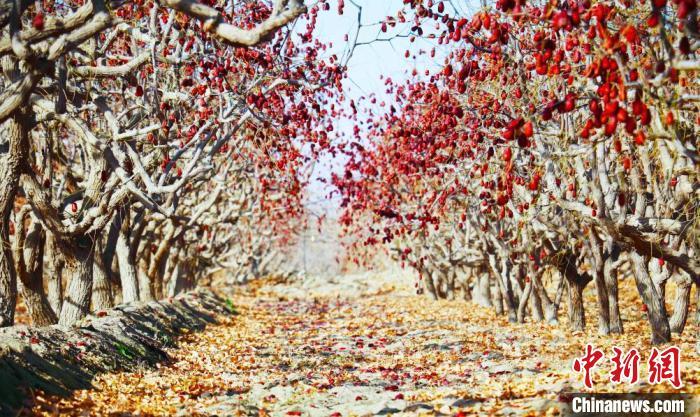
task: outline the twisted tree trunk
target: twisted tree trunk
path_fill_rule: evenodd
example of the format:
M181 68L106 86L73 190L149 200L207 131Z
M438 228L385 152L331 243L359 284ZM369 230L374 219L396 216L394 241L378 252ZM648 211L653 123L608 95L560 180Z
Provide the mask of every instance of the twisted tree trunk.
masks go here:
M48 273L48 283L47 287L48 297L48 301L53 311L58 315L62 309L63 297L63 282L62 278L65 262L57 248L54 236L47 231L46 246L46 255L49 262L50 269Z
M104 255L99 238L96 244L96 254L95 252L93 271L94 281L92 295L92 305L94 310L104 310L113 307L114 303L113 295L111 285L106 267L104 261Z
M643 301L647 308L647 314L652 333L652 344L660 344L670 342L671 338L671 332L664 301L658 292L656 287L649 274L647 268L648 262L643 256L633 251L630 253L636 285Z
M17 294L17 278L11 249L9 241L10 229L10 217L21 174L21 166L27 159L27 145L29 128L26 116L17 110L4 124L4 132L9 141L9 150L0 161L0 206L0 241L3 245L0 249L0 327L13 326ZM14 64L5 57L2 62L3 70L7 73Z
M517 322L517 307L515 301L511 283L510 275L512 271L512 266L509 261L504 259L501 263L502 269L499 269L496 257L494 254L489 254L488 257L489 264L497 281L498 288L500 289L501 297L503 299L508 315L508 320L511 322Z
M117 298L121 291L116 254L116 245L119 234L119 230L121 226L121 217L118 212L109 224L108 231L104 241L104 248L101 254L101 261L111 290L112 304L114 305L120 301Z
M170 296L174 296L180 293L188 290L194 287L194 279L193 279L195 270L192 259L188 259L185 257L181 257L185 259L179 259L176 264L174 274L169 291Z
M446 287L447 285L446 294L446 298L450 300L455 300L456 296L456 272L454 266L448 270L444 272L446 279Z
M476 284L475 282L474 301L478 304L487 307L491 307L492 305L490 283L489 276L488 272L482 269L478 269L477 275L475 278Z
M495 309L497 315L503 315L505 311L504 310L502 292L501 294L499 280L494 271L493 275L494 275L495 288L490 292L493 296L493 301Z
M537 289L537 285L538 280L536 278L542 273L540 269L535 270L535 268L532 264L528 264L528 275L530 279L529 285L531 286L531 293L529 298L529 302L532 316L533 316L534 320L539 322L544 319L544 312L542 306L542 301L539 293Z
M544 311L542 305L542 301L540 296L538 292L534 290L534 282L533 285L533 289L532 293L530 297L530 309L531 307L533 317L535 321L540 322L544 320Z
M586 322L585 317L585 312L583 302L583 296L582 294L587 282L582 280L567 280L569 300L569 312L568 310L570 325L574 331L584 331Z
M434 300L438 300L438 293L431 274L430 272L424 269L420 271L421 273L422 280L424 283L425 287L428 291Z
M576 331L585 329L586 320L585 319L585 313L583 301L583 291L586 285L594 279L589 274L585 273L582 274L578 272L576 264L576 258L571 251L568 251L558 258L557 265L560 272L565 279L568 285L569 303L569 318L572 329Z
M652 343L657 344L668 343L671 339L671 334L664 300L659 292L659 288L654 282L649 274L648 268L650 256L640 254L634 247L630 252L630 258L637 288L642 299L647 308L647 314L652 333ZM636 168L631 170L631 178L633 186L637 189L634 210L635 214L640 215L645 215L647 210L647 200L644 192L645 188L642 183L639 172Z
M612 239L608 239L606 243L606 253L604 265L604 277L608 293L608 301L610 316L610 332L615 333L622 334L624 329L620 313L618 290L617 264L620 253L619 247L613 243Z
M119 275L121 280L122 294L122 302L127 303L139 300L139 289L138 278L135 263L130 254L129 230L130 220L128 213L123 217L116 245L116 252L119 268Z
M434 269L432 273L434 284L437 291L437 295L439 299L447 299L447 294L446 277L443 272L438 269Z
M66 239L58 242L58 247L65 260L65 271L69 281L66 290L59 321L60 325L71 325L83 318L90 312L91 295L93 287L93 276L95 249L94 235L86 235L78 237Z
M599 309L599 334L606 335L610 333L610 301L605 276L605 255L602 241L593 231L590 235L589 248L593 256L593 273L594 281L596 286L597 298Z
M154 300L155 298L151 284L151 280L148 275L148 273L144 265L140 262L136 269L137 269L137 276L139 288L139 300L145 302Z
M532 282L530 279L526 284L522 294L520 298L518 307L517 312L517 319L519 323L523 323L525 320L525 315L527 306L532 290Z
M692 286L692 282L686 274L680 277L677 277L676 282L675 298L673 306L673 312L669 323L671 328L671 332L681 334L685 327L689 313L690 299Z
M173 243L173 236L175 235L176 229L170 222L165 227L165 229L161 241L155 253L151 258L146 277L152 285L151 297L156 298L162 298L163 294L163 283L165 275L168 256L170 253Z
M563 275L560 278L554 302L549 296L542 281L542 277L544 276L544 272L534 274L533 279L533 289L539 297L539 299L542 305L543 313L543 317L548 323L553 324L558 323L558 311L562 295L565 282Z
M19 287L33 324L37 326L45 326L57 323L57 317L46 296L43 285L43 270L44 236L41 224L33 218L25 235L24 225L30 211L29 205L23 207L16 218L16 236L13 243L13 255L15 266L19 279Z
M463 270L463 278L460 282L459 288L462 288L462 296L465 301L472 301L474 296L472 293L473 292L470 286L470 274L472 270L468 269L467 271ZM475 283L476 284L477 277L474 277Z

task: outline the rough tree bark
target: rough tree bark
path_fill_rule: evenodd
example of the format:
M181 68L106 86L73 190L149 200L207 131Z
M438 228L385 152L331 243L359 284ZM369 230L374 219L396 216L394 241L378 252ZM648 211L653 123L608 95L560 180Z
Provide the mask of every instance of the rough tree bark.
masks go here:
M152 288L150 279L147 272L142 263L138 263L140 264L136 267L139 290L139 300L146 302L151 301L155 299Z
M596 288L599 311L598 313L599 323L598 329L600 334L605 335L610 334L610 311L608 290L605 277L605 255L602 241L594 232L590 232L589 249L592 255L593 261L593 275Z
M43 280L44 236L41 224L34 218L28 226L26 234L24 226L31 210L28 205L22 208L16 217L15 225L16 229L15 238L13 242L13 259L15 263L15 269L19 278L19 284L20 292L27 308L33 324L37 326L45 326L57 323L57 316L50 304L44 291Z
M437 295L439 299L445 299L447 296L445 282L445 277L442 271L438 269L434 269L432 272L433 281L436 289Z
M497 315L502 315L505 313L503 304L503 300L502 295L500 289L499 278L494 274L494 287L491 292L495 309Z
M558 312L561 299L563 292L565 281L563 274L560 278L554 302L549 296L542 281L542 277L544 276L544 272L533 275L533 283L534 289L540 300L543 306L543 312L544 320L551 324L555 324L558 323Z
M179 281L180 279L180 273L179 271L180 267L179 263L174 266L174 268L171 273L171 278L168 285L168 289L167 296L170 297L174 297L181 290L181 286Z
M517 264L512 267L510 276L511 280L511 286L513 290L514 296L515 301L517 306L523 297L525 289L525 282L527 274L524 265L521 263Z
M491 307L492 305L490 283L488 271L487 271L482 268L480 268L476 270L478 275L475 278L476 284L475 282L474 301L478 304L487 307Z
M50 269L48 272L48 286L47 284L48 300L53 311L58 315L62 308L63 298L63 283L62 276L65 263L56 247L55 239L51 233L47 231L46 244L46 255L49 263Z
M660 344L670 342L671 338L671 332L665 305L658 292L647 270L648 260L633 250L630 254L636 284L643 301L647 308L647 314L652 333L652 344Z
M666 284L670 276L670 272L668 268L660 265L657 259L651 259L648 265L647 270L651 277L657 292L662 300L666 300Z
M180 293L188 290L194 287L194 281L192 280L194 268L194 266L191 259L179 259L175 267L174 275L169 292L170 296L174 296Z
M676 284L675 297L673 307L673 312L669 322L672 334L673 333L681 334L685 327L689 313L690 299L692 286L692 282L686 273L681 275L675 274L674 279Z
M489 264L497 281L498 288L500 289L501 297L503 300L508 313L508 320L511 322L517 322L517 307L514 298L513 291L511 285L510 274L512 271L512 266L509 261L505 260L502 263L502 271L498 266L495 254L489 254L488 257Z
M130 235L130 260L136 267L139 291L139 301L149 301L154 299L151 280L148 275L149 264L155 255L156 249L154 249L155 244L146 239L142 239L142 234L147 223L143 217L135 217ZM155 233L155 225L148 225L149 231ZM134 252L134 248L138 248L138 252Z
M568 310L570 325L574 331L583 331L585 328L585 312L583 302L583 290L587 282L580 280L567 280L569 300L569 312Z
M21 165L26 161L28 133L29 128L26 116L17 110L5 123L2 129L9 141L9 149L0 162L0 210L0 240L2 244L0 251L0 327L13 326L17 294L17 278L9 240L11 226L10 217L21 172ZM15 63L8 57L3 57L2 62L3 70L7 76L9 72L14 72Z
M114 305L120 301L116 298L120 297L121 291L116 254L116 245L119 234L119 230L121 226L121 218L118 212L110 222L109 225L107 234L105 238L104 248L101 261L108 281L111 289L112 303Z
M98 238L95 251L93 271L93 277L92 306L94 310L103 310L108 309L114 306L114 302L111 284L104 261L104 257L103 246Z
M151 258L148 268L147 275L143 279L148 279L152 285L152 290L151 295L155 298L162 298L163 294L163 284L168 256L170 254L173 243L173 237L176 232L176 228L169 221L168 224L164 226L164 231L162 239L155 253Z
M68 278L68 283L58 324L65 325L72 325L87 315L90 310L91 295L93 287L93 274L95 235L85 235L77 237L65 239L58 241L58 248L65 260L64 270Z
M583 300L583 291L586 285L594 279L587 273L582 274L578 272L576 264L576 259L572 252L567 252L558 258L557 266L560 272L567 282L569 299L569 317L571 326L573 330L584 330L586 321Z
M652 332L652 344L668 343L671 339L671 334L664 300L657 290L657 287L649 274L648 268L650 256L643 256L633 247L629 253L636 284L639 293L648 310L647 314ZM640 172L635 168L631 170L631 178L633 186L637 189L634 210L635 214L640 215L645 215L647 206L646 196L643 191L645 189L640 178Z
M541 322L544 318L544 314L542 306L542 302L541 298L537 289L537 276L542 273L540 269L536 270L532 264L528 264L528 275L531 281L531 293L529 298L529 302L532 315L535 321Z
M130 223L130 219L127 212L122 220L116 245L116 252L119 268L119 273L121 281L122 293L122 302L127 303L139 300L139 288L136 267L134 261L130 255L129 231Z
M456 296L456 278L457 280L456 272L454 267L453 267L443 273L446 275L447 295L448 300L455 300Z
M623 334L624 329L620 313L618 290L618 281L617 272L620 253L620 248L614 244L613 239L608 239L606 243L606 253L604 267L604 276L608 293L610 317L610 329L611 333Z
M464 301L472 301L474 297L472 289L470 285L470 278L474 276L475 285L476 287L478 277L473 275L474 271L472 268L463 268L461 271L461 276L459 280L460 285L459 285L463 292L463 297Z
M517 313L517 319L519 323L523 323L525 320L525 315L528 302L531 294L532 288L532 281L528 280L526 284L522 294L520 298Z
M423 270L421 272L422 281L424 282L425 286L425 287L433 298L434 300L438 300L438 295L437 290L433 281L432 275L429 271Z
M534 290L534 282L533 285L533 289L532 293L530 297L530 306L534 320L540 322L544 320L544 311L542 305L542 301L540 296L538 292Z

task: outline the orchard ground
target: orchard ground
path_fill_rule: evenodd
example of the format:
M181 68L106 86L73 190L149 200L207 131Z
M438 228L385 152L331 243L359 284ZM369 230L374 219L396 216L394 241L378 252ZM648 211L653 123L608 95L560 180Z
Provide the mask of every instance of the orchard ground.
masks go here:
M611 367L607 358L594 372L594 392L700 392L700 359L694 349L698 323L691 319L683 336L674 339L682 354L682 389L676 390L667 384L651 385L645 382L650 348L646 318L632 279L621 280L621 302L626 333L621 336L597 336L595 318L590 319L585 333L568 331L564 305L558 326L540 323L512 324L503 316L493 317L493 311L462 300L436 301L414 293L411 278L395 271L291 282L264 280L237 289L231 299L238 313L198 334L187 335L170 351L171 363L139 372L105 375L94 381L94 389L75 392L71 399L48 398L37 392L34 408L23 414L57 415L226 416L248 415L263 416L440 415L558 415L567 404L567 393L585 391L583 376L570 370L574 359L582 356L587 342L601 349L610 357L613 346L641 351L640 383L613 385L607 380ZM586 301L595 312L595 289L586 289Z

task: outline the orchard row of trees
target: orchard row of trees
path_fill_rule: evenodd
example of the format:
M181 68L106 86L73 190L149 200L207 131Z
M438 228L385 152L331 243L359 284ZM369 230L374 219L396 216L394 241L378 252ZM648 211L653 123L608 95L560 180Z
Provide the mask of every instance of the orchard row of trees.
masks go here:
M243 277L265 273L281 267L281 251L305 221L302 187L309 174L299 138L307 144L323 146L329 113L325 106L339 90L342 71L334 58L324 62L319 55L326 48L312 36L321 3L308 10L301 0L248 1L136 0L13 0L0 4L0 63L2 67L0 114L2 145L0 192L0 326L12 325L19 292L35 324L71 324L93 311L110 307L117 302L143 301L175 295L220 268L231 270Z
M437 297L450 297L466 278L474 299L517 321L532 319L555 321L560 301L568 293L571 328L581 330L592 316L602 334L623 332L617 281L627 275L633 277L648 316L652 343L664 343L685 329L692 285L700 285L698 148L700 129L700 23L696 0L546 1L504 0L482 5L476 13L463 13L455 1L404 0L404 8L381 29L402 23L412 26L412 36L433 39L437 48L417 53L445 58L438 73L416 68L412 80L404 84L387 81L387 90L399 104L359 122L370 135L369 141L358 137L345 148L350 157L345 174L334 177L346 211L342 220L350 233L360 234L362 245L386 245L397 259L420 273L424 289ZM584 310L582 292L587 285L595 285L598 309L592 313ZM675 294L665 293L668 281L676 282Z

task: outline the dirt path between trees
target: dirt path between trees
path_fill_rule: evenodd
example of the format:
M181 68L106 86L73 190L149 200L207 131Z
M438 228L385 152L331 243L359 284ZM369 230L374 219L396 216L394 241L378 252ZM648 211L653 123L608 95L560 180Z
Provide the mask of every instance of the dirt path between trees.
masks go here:
M49 415L248 416L481 415L557 415L568 405L566 393L583 390L582 376L570 371L573 359L582 355L586 341L610 353L613 345L627 349L635 347L642 353L641 375L645 375L648 353L647 330L640 311L623 311L627 333L619 338L598 337L590 324L588 334L569 332L565 323L555 326L539 323L511 324L488 309L461 301L432 301L423 296L416 296L396 280L380 274L351 277L333 282L319 281L303 285L262 283L231 298L239 314L221 324L185 337L177 347L169 351L173 361L150 370L101 376L95 382L95 389L76 392L71 398L61 400L37 396L32 413ZM697 323L691 321L684 337L675 339L683 355L683 392L700 392L700 361L693 348ZM606 363L594 373L596 391L672 391L671 386L642 384L613 386L607 381L610 368ZM632 287L623 282L622 297L636 297Z

